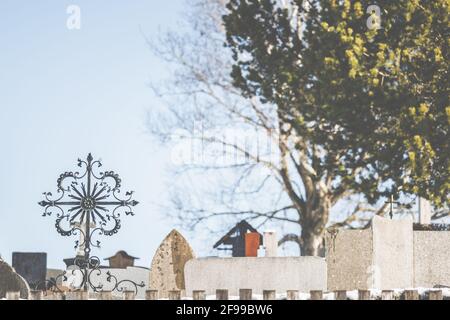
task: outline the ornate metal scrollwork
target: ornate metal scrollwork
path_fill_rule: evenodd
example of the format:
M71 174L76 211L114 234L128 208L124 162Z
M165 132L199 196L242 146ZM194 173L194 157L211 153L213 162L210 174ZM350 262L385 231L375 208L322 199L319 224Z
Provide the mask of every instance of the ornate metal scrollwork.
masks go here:
M118 232L121 227L121 214L134 215L132 208L139 203L132 199L133 191L126 192L124 197L120 197L121 179L118 174L112 171L99 172L99 168L103 166L100 160L94 161L90 152L85 161L78 158L78 166L84 171L80 172L66 172L60 175L57 181L57 198L50 192L43 193L46 199L38 203L44 208L43 217L55 215L55 227L58 233L64 236L80 235L80 240L75 241L75 248L83 248L84 254L74 259L74 265L71 271L73 276L77 269L81 274L82 282L79 287L85 290L91 289L95 292L102 291L103 284L94 285L91 280L91 274L101 275L100 261L98 257L90 257L91 247L100 248L100 240L93 241L94 234L108 236L112 236ZM131 283L137 292L137 287L143 287L145 283L137 284L130 280L118 281L115 276L107 273L107 281L115 283L112 290L122 291L121 283ZM56 281L46 280L46 287L51 286L53 291L57 286ZM62 277L67 281L67 271L57 277Z
M111 236L118 232L121 226L120 221L121 212L127 215L133 215L132 207L136 206L138 202L132 199L133 191L126 192L125 197L120 199L120 194L121 180L118 174L110 171L96 173L94 169L99 169L102 165L99 160L93 162L93 158L90 153L85 161L78 158L78 166L84 169L84 173L74 172L66 172L60 175L57 181L57 192L60 196L53 200L53 194L50 192L44 192L45 200L38 203L45 208L43 216L51 216L56 210L56 219L55 226L57 231L63 236L72 236L75 231L79 231L85 238L84 243L78 243L77 246L89 247L86 242L93 246L98 247L100 243L92 243L92 234L97 231L102 235ZM88 234L80 228L83 225L89 225L92 223L97 226ZM66 213L63 208L68 208Z

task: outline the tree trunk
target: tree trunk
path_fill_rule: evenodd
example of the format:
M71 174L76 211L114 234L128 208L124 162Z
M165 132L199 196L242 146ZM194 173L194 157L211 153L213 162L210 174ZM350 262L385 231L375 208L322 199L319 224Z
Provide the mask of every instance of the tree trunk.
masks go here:
M323 237L322 235L318 235L314 233L309 230L302 230L301 239L301 255L304 256L320 256L321 254L322 245L323 241Z
M321 191L314 192L314 195L307 204L307 209L302 216L301 223L302 230L300 238L301 250L301 256L323 256L323 251L324 237L329 216L329 212L331 207L331 200L326 191L318 189Z

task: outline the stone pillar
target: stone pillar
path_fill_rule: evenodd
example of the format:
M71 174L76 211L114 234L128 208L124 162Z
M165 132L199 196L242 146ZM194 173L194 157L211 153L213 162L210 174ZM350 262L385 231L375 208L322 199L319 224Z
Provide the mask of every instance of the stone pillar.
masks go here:
M265 233L264 231L264 236L265 256L268 257L277 257L278 245L277 235L275 231L266 231Z
M216 300L228 300L228 290L224 289L217 289L216 292Z
M264 290L263 293L263 300L276 300L276 291L274 290Z
M299 291L297 290L287 290L287 300L298 300L299 298Z
M335 291L335 300L347 300L347 291L345 290L339 290Z
M168 299L171 300L181 300L181 291L179 290L171 290L170 292L169 290Z
M394 291L392 290L383 290L381 293L381 300L394 300Z
M418 300L420 299L419 294L417 290L405 290L404 293L404 299L407 300Z
M203 290L194 290L193 293L193 300L205 300L206 298L205 291Z
M358 300L370 300L370 291L368 290L358 290Z
M18 291L9 291L7 292L6 293L6 300L19 300L20 296L20 292Z
M124 291L123 294L123 300L135 300L135 298L136 294L135 291Z
M145 299L148 300L158 300L158 290L148 290L146 291L146 295Z
M442 290L431 290L428 292L428 296L429 300L442 300L443 298L443 294Z
M311 290L310 293L310 300L322 300L323 298L323 292L320 290Z
M427 199L419 197L419 223L422 224L431 224L431 205L429 201Z
M240 300L252 300L252 289L239 289L239 296Z

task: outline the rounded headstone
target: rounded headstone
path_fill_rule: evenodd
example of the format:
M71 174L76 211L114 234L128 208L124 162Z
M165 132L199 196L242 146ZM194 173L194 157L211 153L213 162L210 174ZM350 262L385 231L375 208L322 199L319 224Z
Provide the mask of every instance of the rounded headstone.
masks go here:
M7 292L20 292L20 299L28 299L30 293L30 289L28 284L23 277L16 273L12 267L4 261L0 259L0 299L5 298Z

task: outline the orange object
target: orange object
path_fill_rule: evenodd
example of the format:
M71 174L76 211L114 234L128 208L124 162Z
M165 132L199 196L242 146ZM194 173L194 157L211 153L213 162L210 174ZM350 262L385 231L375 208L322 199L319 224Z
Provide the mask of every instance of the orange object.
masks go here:
M253 232L249 233L245 233L245 256L248 257L257 257L258 251L260 244L260 237L259 233Z

